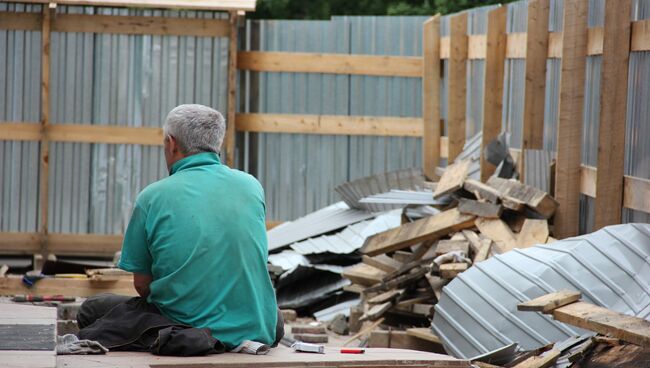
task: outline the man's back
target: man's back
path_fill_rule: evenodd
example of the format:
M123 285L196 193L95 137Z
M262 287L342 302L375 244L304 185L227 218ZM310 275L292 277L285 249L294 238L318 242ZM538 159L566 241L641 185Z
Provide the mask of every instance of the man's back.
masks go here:
M230 349L247 339L269 344L274 341L277 316L277 306L273 289L266 269L267 251L263 190L258 182L250 175L231 169L220 163L217 154L201 153L184 158L172 165L171 176L147 187L138 197L132 218L125 236L120 268L137 273L152 274L148 302L157 306L166 317L184 324L212 330L214 337L225 343Z

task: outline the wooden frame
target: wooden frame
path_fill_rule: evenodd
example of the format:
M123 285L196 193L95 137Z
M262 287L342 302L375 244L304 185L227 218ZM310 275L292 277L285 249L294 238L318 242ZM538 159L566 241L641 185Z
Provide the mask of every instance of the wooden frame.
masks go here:
M448 64L448 105L447 109L448 113L447 121L448 143L448 161L451 162L462 152L466 138L466 91L468 44L467 29L467 13L462 13L451 17L450 23L450 54Z
M436 15L425 22L423 26L423 49L422 86L423 110L422 114L423 148L423 169L425 177L431 180L438 179L435 171L440 162L441 131L440 126L440 44L440 16Z

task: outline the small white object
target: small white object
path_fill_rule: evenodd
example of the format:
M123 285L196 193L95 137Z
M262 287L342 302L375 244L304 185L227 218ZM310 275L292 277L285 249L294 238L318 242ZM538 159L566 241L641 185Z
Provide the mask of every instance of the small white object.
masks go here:
M307 343L298 341L294 343L293 343L291 347L297 352L306 352L324 354L324 346L315 344Z

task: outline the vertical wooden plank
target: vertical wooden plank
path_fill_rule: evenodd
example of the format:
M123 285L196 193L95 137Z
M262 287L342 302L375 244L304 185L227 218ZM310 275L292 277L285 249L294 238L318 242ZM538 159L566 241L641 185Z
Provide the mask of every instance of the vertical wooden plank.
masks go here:
M522 153L525 153L525 149L542 149L544 132L544 105L545 97L546 65L548 53L548 46L549 0L531 0L528 5L526 51L525 86L524 109L522 136ZM520 159L520 173L524 172L522 165L526 158Z
M555 186L555 197L560 205L555 215L554 232L555 237L560 239L578 235L579 229L579 205L581 178L581 151L583 124L585 81L585 75L588 35L587 25L588 7L588 0L566 0L564 6L564 19L562 49L562 61L559 108L559 118L557 134L557 156Z
M483 128L482 138L481 159L480 163L481 169L481 180L485 181L493 174L496 167L485 160L483 151L487 144L496 138L501 131L502 125L503 89L507 39L506 28L507 7L503 6L488 12L487 47L485 66Z
M605 20L601 77L600 116L597 171L594 231L608 225L617 224L621 222L622 208L626 121L628 75L631 29L631 0L605 0Z
M452 162L462 150L466 139L466 90L468 45L467 28L467 12L451 17L450 24L450 56L449 61L448 106L448 162Z
M229 16L230 30L229 37L228 84L227 107L227 125L225 141L226 163L229 167L234 167L236 132L236 92L237 74L237 43L238 39L237 26L237 22L238 16L236 11L230 11Z
M50 8L47 3L42 5L42 25L41 29L42 33L41 64L41 125L43 133L49 125L50 99L49 89L50 81L50 45L51 23L51 17L54 12L55 7ZM42 133L40 141L39 201L40 213L40 231L41 252L44 260L47 252L48 218L49 200L48 186L49 188L49 141L46 135Z
M440 158L440 46L440 16L437 15L424 22L423 29L423 80L422 84L423 102L423 170L426 177L431 180L436 180L437 176L434 171L439 164Z

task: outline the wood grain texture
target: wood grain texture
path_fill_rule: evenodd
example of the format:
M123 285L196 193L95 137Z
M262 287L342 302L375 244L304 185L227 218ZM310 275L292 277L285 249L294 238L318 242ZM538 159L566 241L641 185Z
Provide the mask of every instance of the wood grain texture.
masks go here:
M542 149L544 134L544 108L546 80L546 68L548 52L548 38L549 0L533 0L528 3L526 57L525 86L522 143L522 149Z
M468 35L468 59L475 60L486 59L486 55L488 50L487 38L486 35Z
M468 43L467 30L467 14L463 13L451 17L450 24L451 29L450 34L450 57L448 63L448 145L448 162L452 162L462 150L466 139L466 92Z
M484 91L491 91L483 94L483 126L480 157L481 179L483 182L492 175L496 168L485 159L484 150L487 145L498 136L501 131L502 121L504 77L507 38L506 35L506 25L507 7L503 6L489 12L488 15L487 33L486 38L487 46L485 66L485 72Z
M631 0L605 0L605 20L603 46L603 54L601 72L600 117L598 137L598 166L596 186L595 215L593 230L595 231L603 227L621 222L623 197L623 181L625 154L625 130L627 99L629 50L631 27L630 21L631 11Z
M50 121L50 61L51 19L54 12L48 7L42 6L41 45L41 111L40 115L41 119L41 125L44 131L49 127ZM38 207L40 212L39 221L39 230L41 238L41 251L44 260L46 258L45 243L48 232L49 187L49 141L46 136L41 136L39 155L40 159L39 172L39 203Z
M0 140L30 141L41 139L43 129L42 125L38 123L4 122L0 122Z
M230 30L228 20L214 19L188 18L158 17L98 15L80 14L57 14L52 23L52 32L78 32L139 35L166 35L212 37L228 37Z
M527 33L507 33L506 48L506 57L510 59L525 59L527 50Z
M411 223L404 224L399 227L374 235L366 240L361 250L362 253L367 255L372 256L406 248L412 245L425 241L436 240L450 233L473 227L475 216L463 215L455 208L440 213L436 215L418 220Z
M581 171L580 166L581 162L584 104L585 74L587 51L587 28L588 0L568 0L565 5L563 43L563 54L560 84L559 117L557 132L557 153L555 183L555 198L560 205L555 215L555 236L561 239L578 235L579 231L579 211Z
M48 278L40 280L29 288L24 285L21 277L4 277L0 279L0 295L60 295L67 296L86 297L108 292L121 295L136 296L137 294L133 286L133 280L126 278L122 280L99 282L81 279L66 279Z
M335 54L311 53L283 52L239 51L237 61L239 70L247 70L265 72L325 73L330 74L364 75L381 76L408 77L421 78L423 64L421 57Z
M228 69L227 102L226 130L224 142L224 148L226 159L226 164L230 167L235 167L237 121L236 118L236 108L237 71L238 59L237 53L238 43L238 34L237 29L238 15L234 10L229 13L229 21L230 33L228 47Z
M565 290L561 290L557 292L544 295L526 302L521 303L517 305L517 310L522 311L532 311L546 313L552 312L555 309L577 301L581 298L581 293L576 291Z
M241 113L236 115L238 131L255 132L280 133L319 134L338 135L398 136L422 137L423 122L421 118L378 117L366 116L324 115L265 114L247 113Z
M551 350L539 356L533 356L514 366L514 368L545 368L552 367L560 356L561 352L557 350Z
M163 145L163 136L161 128L145 127L132 127L112 125L61 124L52 124L45 128L45 136L49 141L66 142L103 143L112 144L128 144L151 145Z
M558 321L620 339L630 343L646 347L650 347L650 321L643 319L618 313L586 302L580 301L555 309L552 314L554 319Z
M476 226L483 235L496 243L502 253L513 249L517 247L516 237L506 223L499 219L482 219L480 218L476 220Z
M434 200L453 193L462 188L465 181L468 175L471 162L468 159L451 165L446 168L433 194Z
M548 220L525 219L522 227L517 237L517 244L518 248L525 248L539 244L545 244L549 236Z
M423 134L423 169L425 176L431 180L438 179L435 170L440 162L440 138L441 134L440 127L440 16L434 16L425 22L423 26L423 60L422 81L423 117L422 122L423 126L422 130Z

